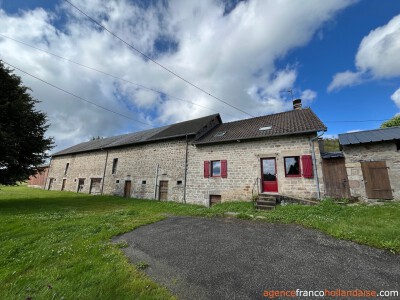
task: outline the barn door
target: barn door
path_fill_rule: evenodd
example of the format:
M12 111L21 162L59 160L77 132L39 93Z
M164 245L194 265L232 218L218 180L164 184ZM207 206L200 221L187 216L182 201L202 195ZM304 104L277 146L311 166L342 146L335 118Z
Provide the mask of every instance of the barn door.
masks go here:
M324 159L322 167L326 194L326 196L338 199L344 198L349 199L351 196L345 164L345 158L331 158L329 159Z
M371 199L393 199L392 190L388 174L388 168L385 161L376 161L374 162L361 162L363 177L366 190L367 197Z
M159 190L159 200L165 201L168 200L168 181L160 181Z
M131 194L131 181L129 180L127 181L125 181L124 190L124 197L126 198L130 198Z
M91 180L89 192L90 194L94 194L96 195L101 193L101 178L92 178Z

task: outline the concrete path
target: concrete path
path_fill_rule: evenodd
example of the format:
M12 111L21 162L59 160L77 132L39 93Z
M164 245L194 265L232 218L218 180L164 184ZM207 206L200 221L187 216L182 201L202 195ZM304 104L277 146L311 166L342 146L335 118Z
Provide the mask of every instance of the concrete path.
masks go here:
M130 245L123 249L132 263L145 262L150 266L144 271L157 282L165 286L180 299L269 299L263 296L264 290L334 290L338 289L353 290L357 289L370 290L400 290L400 256L384 251L346 241L336 240L317 231L308 229L295 225L271 224L267 223L224 218L215 218L171 217L157 223L142 227L114 239L115 243L124 240ZM281 296L274 299L283 299ZM314 299L322 297L309 297Z

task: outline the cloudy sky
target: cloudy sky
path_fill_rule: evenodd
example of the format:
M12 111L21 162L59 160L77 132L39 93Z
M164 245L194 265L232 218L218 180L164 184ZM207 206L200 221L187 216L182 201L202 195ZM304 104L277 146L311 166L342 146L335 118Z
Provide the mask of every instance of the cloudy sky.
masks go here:
M219 112L224 122L283 111L291 109L291 89L294 98L302 98L304 106L311 107L328 127L328 136L343 132L377 128L382 122L400 112L400 1L384 0L353 1L335 0L247 0L158 1L132 0L70 0L71 3L110 31L106 31L65 1L25 0L0 0L0 59L13 66L14 72L22 78L25 85L31 87L33 96L42 102L37 107L47 113L50 125L48 135L55 137L58 150L89 139L94 136L109 136L141 130L212 114Z

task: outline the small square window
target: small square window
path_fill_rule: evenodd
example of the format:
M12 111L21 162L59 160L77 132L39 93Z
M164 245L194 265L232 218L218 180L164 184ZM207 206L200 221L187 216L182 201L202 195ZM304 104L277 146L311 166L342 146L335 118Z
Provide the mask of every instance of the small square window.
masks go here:
M221 195L210 195L210 206L221 203Z
M146 180L142 180L142 184L145 185L146 184Z
M178 180L177 183L177 185L182 185L182 180Z
M221 175L221 161L211 161L211 177L220 177Z
M119 180L114 181L117 183L118 183L121 181Z
M301 176L300 167L300 157L298 156L294 156L292 157L286 157L284 158L285 172L285 176L288 177L299 177Z

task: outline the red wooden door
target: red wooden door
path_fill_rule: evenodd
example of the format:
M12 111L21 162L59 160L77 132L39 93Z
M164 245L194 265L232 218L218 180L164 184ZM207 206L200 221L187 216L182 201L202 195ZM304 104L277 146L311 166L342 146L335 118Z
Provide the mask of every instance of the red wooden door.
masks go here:
M261 160L262 170L262 188L263 192L278 192L278 185L276 167L276 162L275 158L266 158Z

